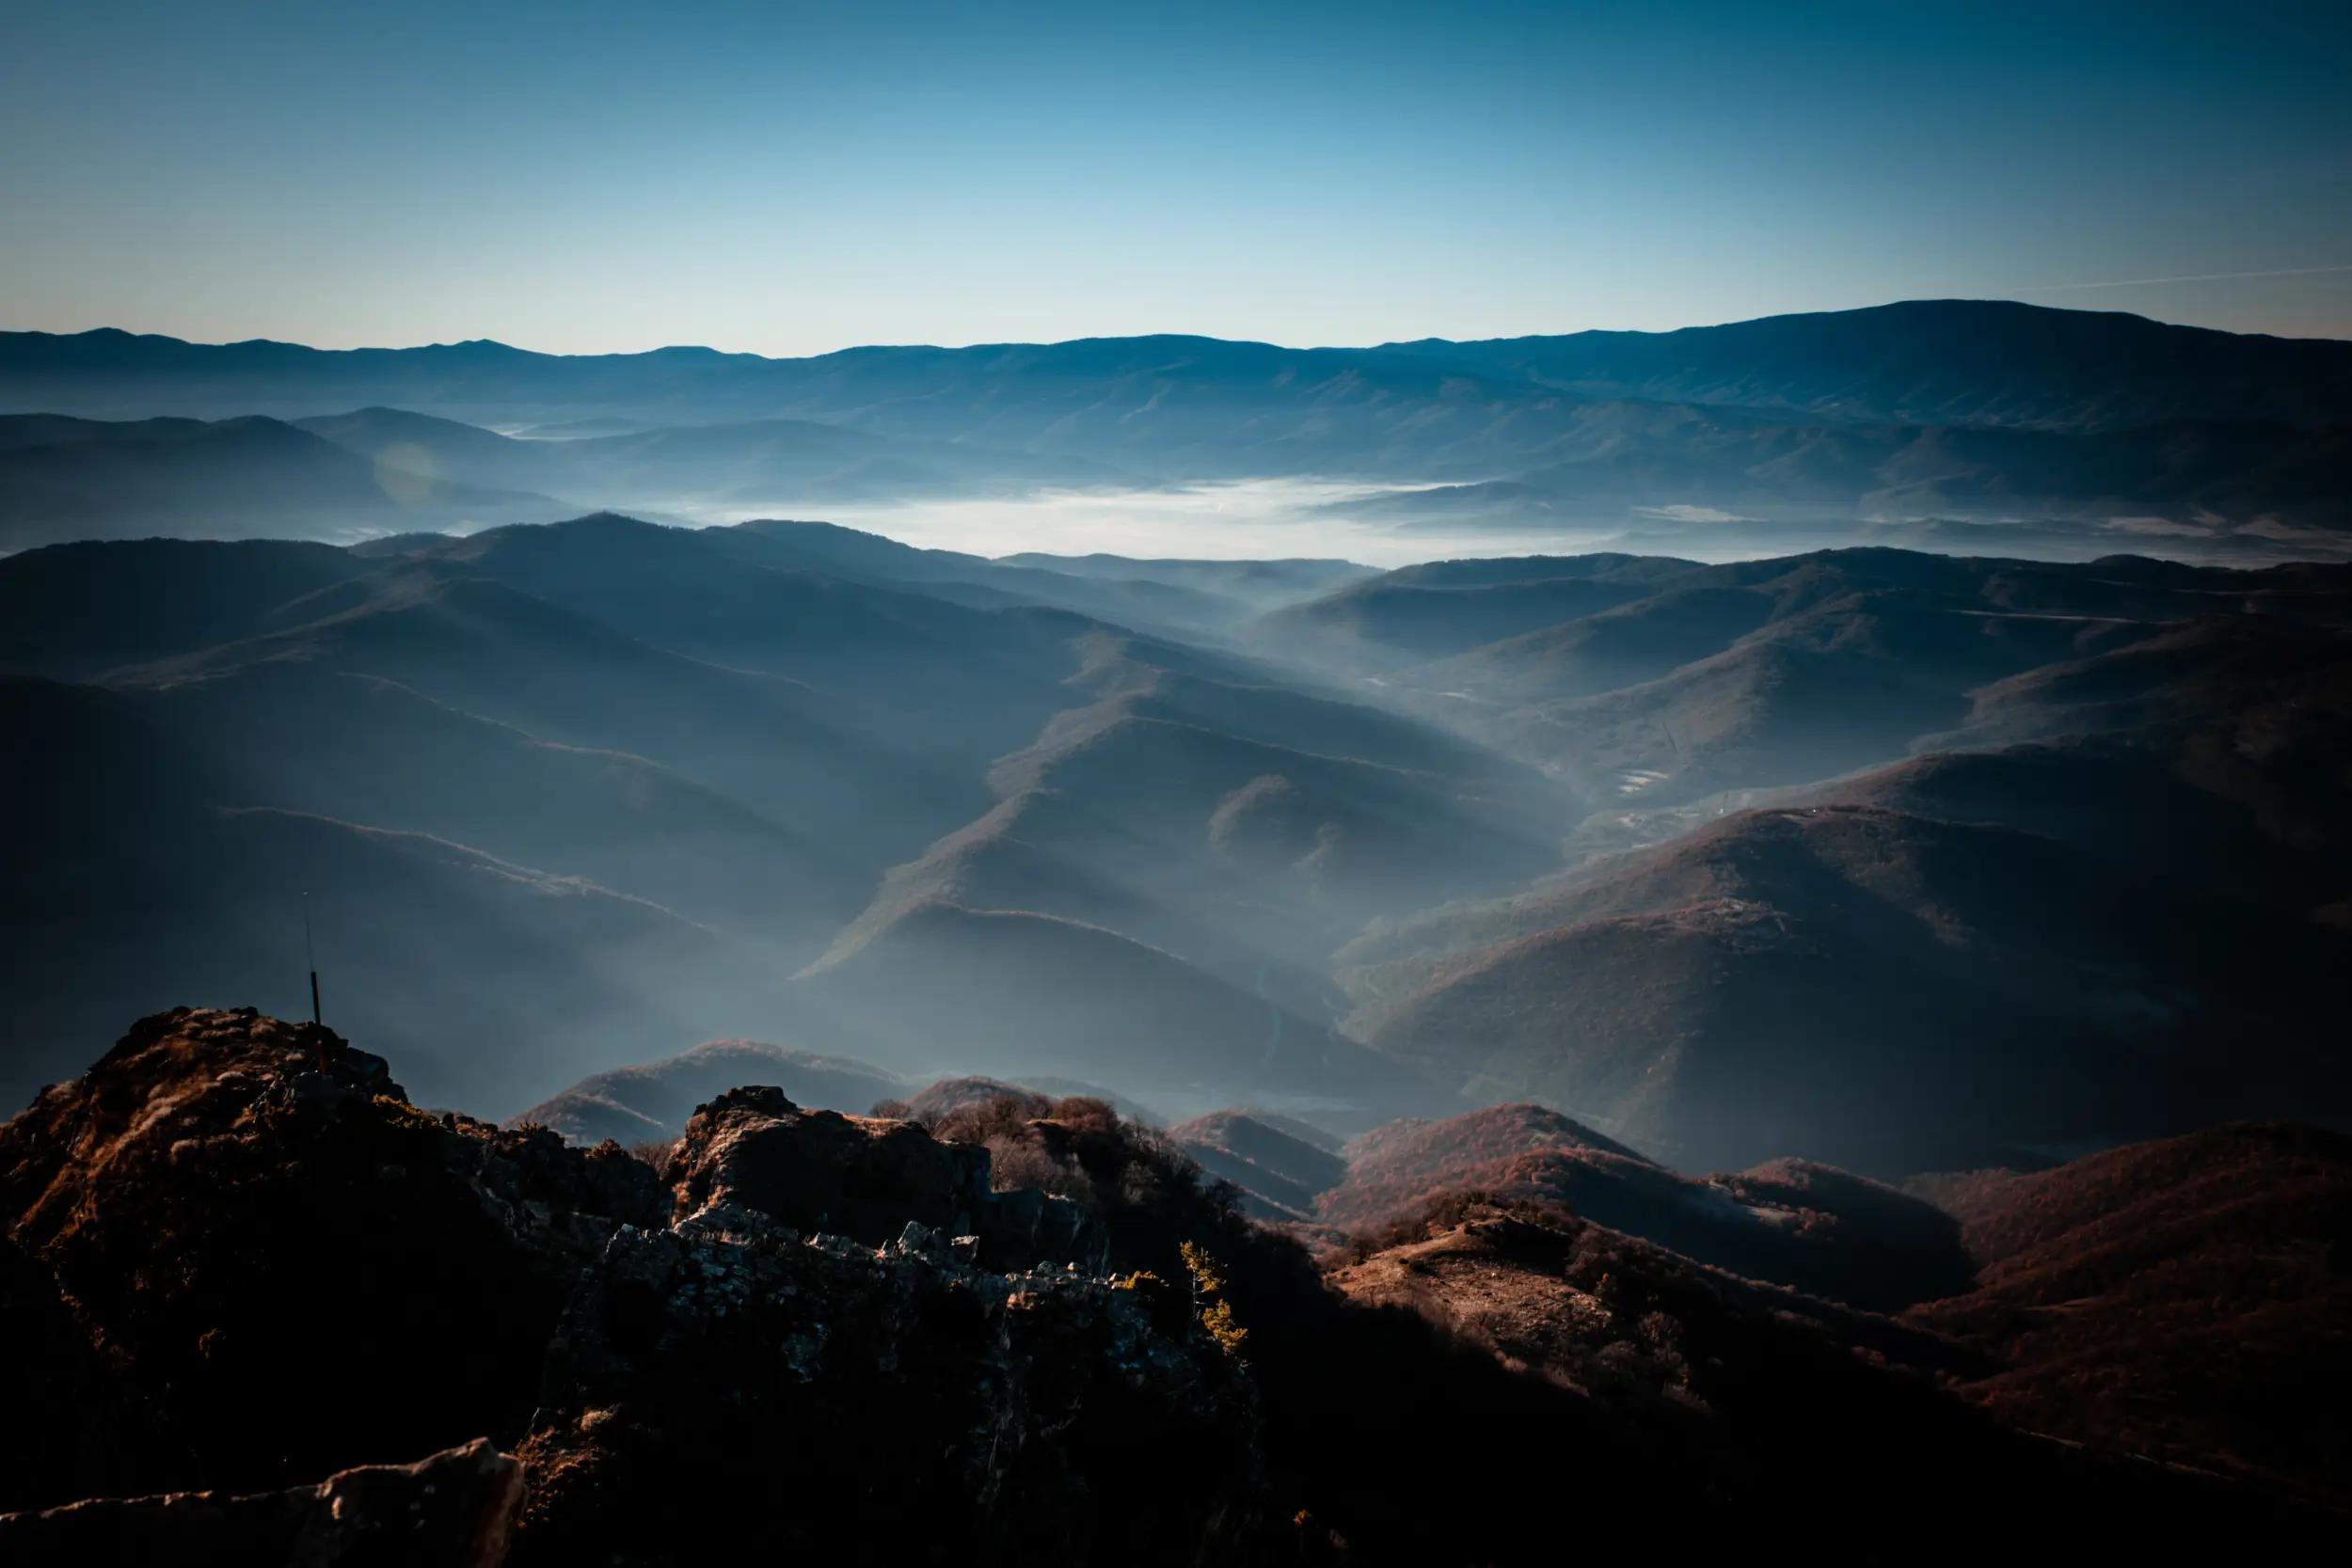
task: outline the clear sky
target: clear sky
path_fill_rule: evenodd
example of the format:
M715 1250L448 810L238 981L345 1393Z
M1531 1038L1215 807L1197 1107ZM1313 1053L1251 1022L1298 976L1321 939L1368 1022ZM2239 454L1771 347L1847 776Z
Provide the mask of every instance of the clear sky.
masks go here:
M72 330L105 325L210 341L268 336L337 347L488 338L564 353L694 343L789 355L866 342L971 342L1172 330L1311 344L1683 325L1926 296L2011 297L2287 335L2352 337L2352 6L2105 4L1321 5L700 4L691 0L361 4L0 0L0 326Z

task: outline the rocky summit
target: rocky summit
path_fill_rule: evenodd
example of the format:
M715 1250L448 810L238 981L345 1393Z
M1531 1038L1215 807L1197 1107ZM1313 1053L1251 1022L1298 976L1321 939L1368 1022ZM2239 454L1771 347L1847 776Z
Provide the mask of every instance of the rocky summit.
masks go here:
M1520 1562L1556 1553L1564 1496L1597 1522L1669 1518L1692 1542L1790 1532L1856 1544L1934 1514L1959 1538L1997 1539L1999 1520L1951 1513L1968 1497L2096 1511L2153 1540L2310 1522L2319 1497L2112 1452L2103 1427L2060 1445L1970 1396L2011 1352L1993 1335L1960 1338L1698 1262L1581 1215L1541 1182L1447 1193L1350 1236L1248 1219L1242 1191L1203 1175L1180 1140L1081 1095L932 1096L912 1119L804 1109L773 1085L717 1093L667 1146L580 1148L531 1122L504 1128L412 1104L384 1062L326 1030L238 1011L179 1009L142 1021L81 1078L51 1087L0 1132L0 1562L278 1563L312 1568L679 1565L751 1560L992 1563ZM1265 1150L1232 1116L1189 1131ZM1524 1123L1509 1116L1479 1124L1479 1151ZM1726 1180L1761 1204L1757 1173Z
M1037 1252L1048 1203L992 1196L986 1150L940 1145L915 1125L800 1112L775 1090L738 1090L698 1113L663 1179L612 1144L578 1150L542 1129L507 1130L411 1105L382 1062L330 1033L239 1011L178 1010L142 1022L83 1079L53 1088L0 1133L7 1323L40 1332L54 1354L9 1360L11 1449L0 1552L9 1562L199 1560L311 1562L496 1561L514 1515L513 1562L692 1560L732 1540L809 1547L868 1535L911 1557L1189 1560L1221 1534L1247 1536L1265 1510L1252 1402L1232 1361L1190 1323L1181 1294L1081 1274ZM434 1491L473 1525L420 1520L434 1544L385 1556L377 1513L407 1509L401 1486ZM1027 1255L1015 1273L990 1255L1017 1218ZM464 1469L479 1508L431 1477ZM351 1469L369 1461L423 1457L406 1471Z

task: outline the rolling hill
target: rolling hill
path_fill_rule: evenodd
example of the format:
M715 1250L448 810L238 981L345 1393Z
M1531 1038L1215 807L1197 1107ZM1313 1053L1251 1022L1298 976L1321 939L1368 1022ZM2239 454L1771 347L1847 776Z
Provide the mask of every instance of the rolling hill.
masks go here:
M2090 709L2090 681L2204 682L2208 705L2232 702L2265 673L2333 667L2348 605L2341 570L2324 567L2240 570L2171 566L2128 556L2073 565L1855 547L1684 570L1642 566L1635 582L1664 571L1653 589L1613 606L1419 663L1399 643L1341 643L1306 629L1381 589L1381 578L1260 620L1260 651L1333 678L1354 674L1366 696L1435 721L1548 769L1593 810L1687 803L1729 789L1790 784L1836 776L1933 746L1984 746L2089 729L2142 730L2183 711L2169 691L2101 718ZM1407 582L1424 618L1457 622L1464 641L1485 627L1478 589Z
M211 422L175 419L103 422L43 415L0 416L0 551L82 540L168 535L184 538L355 537L420 528L475 527L501 521L553 521L567 509L543 496L461 483L393 463L370 461L301 429L266 418L244 417Z
M2352 1493L2352 1466L2339 1439L2333 1396L2352 1368L2345 1326L2352 1306L2341 1240L2352 1220L2352 1141L2312 1127L2273 1123L2238 1125L2106 1151L2042 1172L1982 1172L1923 1182L1920 1189L1953 1211L1981 1268L1973 1290L1912 1308L1908 1321L1994 1353L1999 1364L1964 1383L1968 1396L2025 1428L2243 1477L2341 1505Z
M1375 1129L1348 1142L1344 1173L1319 1195L1314 1212L1325 1223L1359 1236L1376 1236L1410 1224L1434 1202L1473 1192L1492 1199L1560 1206L1585 1219L1733 1275L1780 1285L1871 1311L1889 1310L1966 1288L1973 1270L1954 1223L1923 1201L1833 1167L1794 1160L1776 1160L1744 1172L1696 1179L1667 1169L1591 1129L1538 1105L1497 1105L1438 1120L1406 1120Z
M1051 915L922 902L862 930L798 977L795 1006L811 1009L829 1037L849 1041L858 1055L909 1075L964 1069L978 1062L1001 1076L1095 1078L1179 1115L1230 1102L1236 1092L1342 1125L1375 1122L1426 1091L1412 1072L1175 957L1111 930Z
M2344 529L2345 480L2352 475L2352 438L2343 427L2306 429L2290 423L2175 422L2094 432L1941 425L1783 426L1762 423L1743 409L1592 442L1571 458L1495 481L1407 489L1332 505L1336 512L1398 525L1427 528L1537 523L1608 523L1649 514L1713 515L1717 521L1788 522L1937 518L2144 527L2151 518L2181 541L2249 545L2276 529Z
M2124 312L2055 309L2005 301L1915 300L1860 309L1782 316L1656 333L1602 331L1457 343L1432 341L1386 345L1388 349L1521 373L1540 383L1605 396L1800 410L1847 422L1934 422L2064 429L2126 429L2177 420L2266 418L2313 426L2352 421L2352 352L2337 341L2249 336L2162 324Z
M1232 1184L1241 1193L1244 1208L1255 1217L1272 1221L1302 1221L1314 1214L1317 1198L1345 1176L1348 1165L1328 1135L1294 1119L1271 1113L1230 1111L1212 1112L1171 1127L1167 1134L1208 1175Z
M1880 1176L2037 1159L2229 1114L2334 1115L2344 1086L2323 995L2344 943L2344 582L2334 568L2223 571L2119 558L2075 566L1861 549L1721 566L1623 556L1442 562L1359 579L1321 565L1091 560L1073 570L930 552L817 523L682 531L605 514L559 525L405 536L342 550L296 542L83 544L0 561L28 833L11 850L26 1058L87 1021L92 963L171 948L158 984L280 994L284 909L310 891L322 924L380 943L385 990L329 992L395 1035L391 990L440 958L471 988L562 984L580 1005L536 1020L486 1009L484 1036L420 1048L430 1084L470 1085L501 1112L691 1039L774 1037L901 1073L1075 1080L1185 1116L1245 1103L1349 1126L1532 1101L1674 1165L1737 1171L1786 1156ZM1257 617L1244 651L1090 618L1031 589L1041 578L1073 604L1145 583L1189 614ZM87 911L137 898L137 921L93 927ZM1295 1179L1271 1205L1307 1217Z
M575 1144L593 1145L608 1137L627 1145L675 1139L697 1107L731 1089L748 1085L776 1085L797 1105L861 1116L905 1090L905 1081L855 1061L751 1040L712 1040L673 1056L594 1074L518 1114L514 1122L549 1127Z
M433 1099L516 1103L566 1064L690 1032L690 1008L739 1019L772 1008L775 982L747 951L666 909L577 878L551 875L437 838L243 803L233 762L183 744L128 696L89 688L12 679L0 684L8 734L25 739L8 762L8 793L24 831L9 836L5 860L5 974L9 1042L0 1091L12 1102L77 1069L70 1039L126 998L166 1008L191 995L225 993L307 1013L304 919L315 929L326 1016L400 1041L414 1054L414 1077ZM464 998L469 1022L455 1032L418 1004L423 995Z
M2295 915L2142 879L2051 838L1840 804L1740 813L1656 847L1598 861L1511 900L1440 911L1350 949L1359 1037L1454 1081L1470 1099L1534 1098L1686 1166L1734 1167L1790 1153L1883 1176L2010 1159L2037 1146L2166 1132L2231 1108L2344 1105L2344 1063L2328 1040L2323 976L2342 958L2342 939Z
M1412 1075L1331 1037L1327 954L1375 909L1403 913L1434 897L1510 886L1557 829L1548 788L1533 772L1420 721L1316 695L1244 660L1046 608L994 583L1052 579L1081 603L1125 580L941 556L814 524L686 531L602 514L559 525L399 538L342 550L298 543L83 545L25 552L0 563L0 603L14 610L7 658L27 692L19 729L45 781L36 823L114 797L110 769L174 780L173 811L123 804L147 829L106 846L100 879L72 834L36 832L21 848L24 1028L33 1041L67 1035L87 964L53 961L78 929L65 911L186 860L212 867L230 831L270 846L271 876L310 863L320 920L375 933L386 974L409 974L447 930L555 984L566 969L525 957L563 938L550 903L516 896L460 914L423 914L440 894L392 895L403 881L474 867L484 887L580 891L580 911L643 910L643 931L579 941L606 981L644 992L596 1027L517 1023L512 1048L449 1071L506 1105L679 1039L765 1030L899 1067L1060 1076L1206 1107L1258 1089L1376 1117L1400 1109ZM963 967L998 995L999 1027L946 1055L938 976ZM171 969L251 987L254 958L189 939ZM117 942L130 952L172 945L199 909L174 894ZM144 736L88 752L73 740L87 709ZM1318 568L1250 586L1248 604L1274 602L1330 575ZM356 913L380 879L416 930ZM1168 591L1206 600L1219 574L1185 567ZM318 849L339 831L370 852Z
M1961 1477L1964 1492L1982 1485L2032 1516L2091 1506L2137 1536L2204 1539L2265 1527L2265 1501L2101 1453L2064 1449L1989 1421L1970 1422L1922 1371L1953 1363L1952 1347L1925 1332L1706 1269L1549 1206L1467 1199L1436 1207L1327 1273L1332 1287L1359 1305L1411 1314L1502 1364L1574 1393L1570 1408L1610 1423L1612 1457L1689 1477L1747 1516L1771 1513L1801 1497L1815 1510L1825 1471L1853 1495L1839 1506L1840 1526L1864 1517L1874 1540L1931 1516L1946 1541L1994 1545L2017 1515L2002 1510L1997 1528L1926 1496ZM1679 1433L1697 1451L1681 1451L1664 1433Z
M1536 776L1422 723L1255 680L1252 672L1141 640L1092 635L1073 686L1097 699L1056 715L1028 745L1004 754L991 770L997 804L888 874L871 905L834 944L846 952L906 911L930 904L1048 915L1111 929L1178 957L1242 990L1319 1022L1330 1018L1336 1000L1326 977L1329 953L1372 916L1517 881L1529 863L1548 859L1556 804Z
M563 496L574 510L650 508L660 512L701 514L778 505L812 506L1020 492L1047 486L1112 483L1128 477L1073 457L1052 460L993 452L961 443L895 437L807 419L771 419L681 425L552 440L511 437L481 427L396 408L375 407L294 420L295 425L378 464L467 484L526 489Z

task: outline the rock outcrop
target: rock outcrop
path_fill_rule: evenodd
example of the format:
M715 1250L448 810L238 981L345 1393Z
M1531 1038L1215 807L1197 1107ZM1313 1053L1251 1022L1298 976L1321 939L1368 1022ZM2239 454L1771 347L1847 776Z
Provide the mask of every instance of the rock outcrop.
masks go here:
M970 1233L990 1196L990 1156L980 1148L941 1144L913 1122L803 1109L772 1086L731 1088L694 1113L663 1174L675 1194L678 1219L714 1204L755 1209L804 1232L831 1230L878 1246L912 1220L951 1234Z
M137 1398L159 1407L189 1459L160 1480L166 1486L258 1492L305 1482L343 1468L518 1431L534 1402L539 1357L582 1268L621 1224L660 1225L668 1209L653 1173L614 1148L580 1153L547 1131L511 1132L412 1107L381 1061L325 1031L240 1012L181 1009L142 1021L82 1079L51 1087L0 1132L0 1211L14 1244L50 1270Z
M914 1122L803 1109L771 1086L731 1089L696 1112L664 1168L664 1179L675 1193L677 1221L714 1207L755 1211L804 1233L836 1233L875 1246L896 1238L910 1222L948 1237L976 1236L977 1259L996 1268L1102 1261L1101 1229L1080 1205L1031 1188L992 1192L991 1151L979 1144L941 1142Z
M2261 1524L2267 1501L2141 1466L2075 1459L1957 1402L1937 1381L1979 1372L1987 1354L1891 1321L1703 1269L1548 1204L1454 1196L1321 1275L1293 1239L1248 1222L1170 1140L1088 1097L961 1104L935 1126L803 1110L774 1087L730 1090L697 1111L660 1174L611 1143L583 1151L544 1128L503 1130L411 1106L382 1063L327 1033L239 1012L180 1010L142 1022L81 1080L54 1087L0 1132L0 1560L335 1565L602 1563L664 1568L739 1560L1028 1563L1519 1562L1559 1556L1564 1510L1673 1524L1701 1544L1791 1533L1879 1545L1933 1517L1942 1542L1971 1498L2131 1522L2169 1540L2181 1523ZM1885 1199L1805 1166L1740 1180L1859 1214Z
M1194 1332L1181 1293L1084 1276L1065 1266L1007 1275L961 1262L946 1240L915 1221L879 1250L836 1234L804 1238L755 1210L711 1204L668 1231L616 1234L576 1298L550 1349L535 1427L523 1447L532 1496L516 1562L723 1560L748 1547L782 1556L850 1547L860 1559L973 1562L1205 1562L1244 1559L1267 1521L1261 1434L1248 1382Z
M522 1467L484 1439L404 1465L370 1465L341 1471L319 1484L255 1495L192 1493L90 1499L34 1513L0 1515L0 1559L18 1568L85 1568L93 1564L218 1564L228 1568L498 1568L505 1560L522 1495Z
M801 1110L774 1087L734 1090L701 1109L660 1175L612 1144L582 1151L545 1128L502 1129L411 1106L383 1062L326 1031L237 1012L182 1009L141 1022L81 1080L53 1087L0 1132L0 1323L11 1335L0 1392L9 1397L7 1561L494 1562L512 1515L517 1562L664 1562L782 1544L888 1560L1198 1561L1249 1557L1271 1518L1255 1394L1240 1366L1200 1329L1180 1287L1102 1275L1093 1222L1079 1203L1034 1190L993 1193L988 1149L939 1141L914 1123ZM447 1449L406 1471L354 1467Z

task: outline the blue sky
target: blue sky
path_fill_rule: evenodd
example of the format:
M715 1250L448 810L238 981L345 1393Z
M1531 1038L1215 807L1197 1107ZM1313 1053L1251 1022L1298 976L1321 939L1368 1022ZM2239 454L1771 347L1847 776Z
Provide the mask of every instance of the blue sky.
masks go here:
M2352 8L2242 4L1182 6L446 4L0 3L0 325L67 330L109 325L211 341L263 336L340 346L489 338L564 353L696 343L787 355L875 341L971 342L1172 330L1311 344L1687 325L1926 296L2003 296L2292 335L2352 335Z

